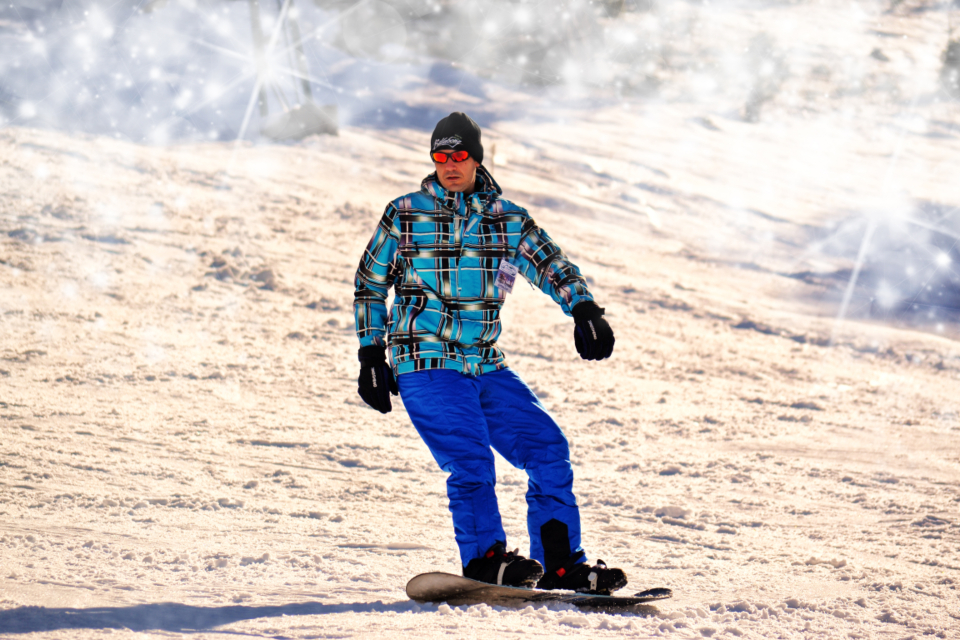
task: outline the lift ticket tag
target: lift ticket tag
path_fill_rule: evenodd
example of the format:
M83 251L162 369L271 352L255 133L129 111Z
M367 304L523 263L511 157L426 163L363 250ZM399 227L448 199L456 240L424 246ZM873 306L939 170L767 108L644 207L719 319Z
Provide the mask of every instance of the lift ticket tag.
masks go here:
M506 293L512 293L517 273L519 271L517 267L504 259L501 261L495 283L495 285Z

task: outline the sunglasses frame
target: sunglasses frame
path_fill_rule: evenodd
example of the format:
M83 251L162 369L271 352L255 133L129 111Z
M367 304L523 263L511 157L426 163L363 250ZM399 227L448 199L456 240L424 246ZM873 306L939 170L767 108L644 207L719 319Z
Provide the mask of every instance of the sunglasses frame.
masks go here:
M431 152L431 158L435 163L444 164L448 161L451 160L456 163L464 162L470 157L468 152L465 150L457 150L459 151L447 152ZM455 154L466 154L461 160L457 160L454 156ZM444 160L442 161L437 160L436 155L444 155Z

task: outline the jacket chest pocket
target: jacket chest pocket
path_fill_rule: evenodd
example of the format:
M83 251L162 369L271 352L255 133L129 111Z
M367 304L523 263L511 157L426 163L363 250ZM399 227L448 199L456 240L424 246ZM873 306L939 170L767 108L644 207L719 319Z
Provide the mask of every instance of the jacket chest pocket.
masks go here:
M412 261L419 256L420 252L418 245L416 243L400 244L398 250L401 256L408 261Z
M448 257L455 248L454 232L455 232L453 216L432 214L400 214L400 240L398 251L402 257L417 266L422 266L422 260L430 260L440 257Z
M398 246L398 250L401 256L416 268L433 267L440 260L457 259L460 255L460 249L452 242L417 242Z

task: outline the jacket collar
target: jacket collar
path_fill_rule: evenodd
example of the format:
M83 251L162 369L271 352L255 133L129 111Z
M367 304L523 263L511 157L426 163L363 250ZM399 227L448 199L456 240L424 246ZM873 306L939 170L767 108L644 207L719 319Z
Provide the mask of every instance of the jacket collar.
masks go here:
M435 171L423 179L420 190L444 202L444 205L456 211L459 210L459 204L463 197L461 192L450 192L442 187ZM502 189L482 164L478 166L475 189L472 195L476 195L486 202L490 202L497 199L502 193Z

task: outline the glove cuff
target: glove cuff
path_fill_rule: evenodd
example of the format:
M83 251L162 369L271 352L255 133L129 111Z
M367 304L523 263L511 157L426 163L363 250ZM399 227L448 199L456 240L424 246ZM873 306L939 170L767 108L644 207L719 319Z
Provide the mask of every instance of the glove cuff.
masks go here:
M604 315L605 310L597 305L594 301L590 300L579 302L571 311L571 312L576 322L581 322L594 319Z
M358 359L361 363L368 364L378 364L386 362L386 347L375 345L370 345L368 346L360 347L358 351Z

